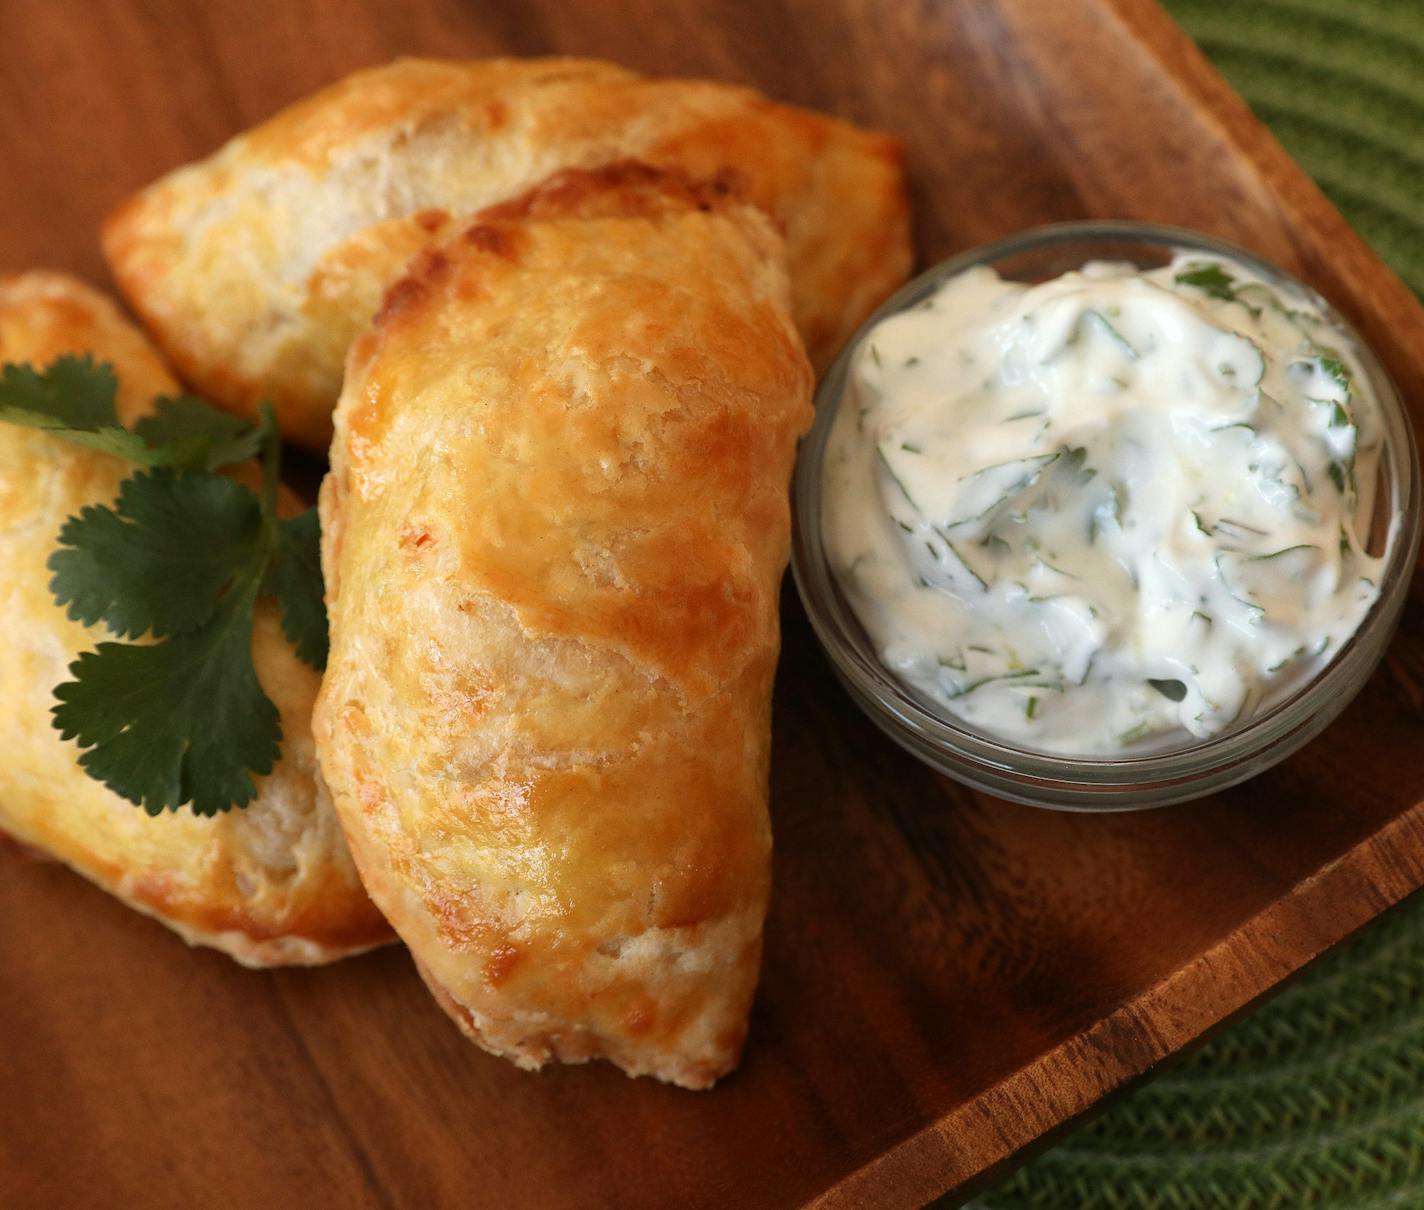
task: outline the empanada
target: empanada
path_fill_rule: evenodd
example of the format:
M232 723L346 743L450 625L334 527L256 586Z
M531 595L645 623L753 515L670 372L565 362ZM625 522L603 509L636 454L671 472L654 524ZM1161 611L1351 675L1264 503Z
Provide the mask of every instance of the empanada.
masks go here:
M259 796L247 809L201 819L185 811L152 819L93 780L78 766L76 745L62 741L50 718L54 687L69 678L68 664L108 634L70 621L51 598L47 562L64 519L89 504L112 502L130 466L42 432L0 424L0 724L5 753L0 765L0 831L61 860L126 903L164 923L191 943L213 946L252 966L329 961L389 940L390 930L362 889L317 769L309 718L320 677L293 655L272 609L260 607L254 640L255 661L264 689L281 710L284 756L272 774L259 780ZM155 394L176 394L177 385L151 346L104 296L62 274L37 272L0 279L0 362L23 361L42 367L64 353L86 352L115 365L120 385L119 411L127 423L143 412Z
M234 139L209 159L173 172L120 206L104 225L104 249L119 286L183 376L213 400L249 413L263 397L273 399L286 437L324 452L345 352L414 252L479 208L519 194L562 167L590 167L626 158L682 167L695 176L732 178L784 231L790 261L794 315L814 365L822 369L866 313L906 278L911 259L899 142L813 112L771 103L753 90L719 83L644 77L606 62L565 58L463 62L411 58L354 74Z
M736 1065L757 976L769 883L768 775L771 689L778 648L778 587L789 549L788 483L797 436L810 424L812 372L792 322L780 239L759 210L676 173L624 164L560 174L522 200L490 209L417 259L351 352L321 509L333 647L315 718L319 757L367 887L411 949L438 999L474 1040L526 1067L605 1056L626 1070L700 1089Z

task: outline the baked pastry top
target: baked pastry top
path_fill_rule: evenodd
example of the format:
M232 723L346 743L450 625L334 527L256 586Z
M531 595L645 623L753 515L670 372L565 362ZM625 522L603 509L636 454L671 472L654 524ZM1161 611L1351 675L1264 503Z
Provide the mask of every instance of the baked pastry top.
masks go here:
M152 819L90 778L78 765L79 750L52 727L53 688L69 678L68 664L109 634L69 620L51 598L47 562L64 519L89 504L112 502L131 468L118 460L38 431L0 424L0 714L5 759L0 760L0 831L64 862L129 905L159 920L190 942L219 948L248 966L325 962L389 941L391 932L362 889L318 771L309 720L320 677L295 657L268 602L260 602L253 642L255 664L264 689L281 711L283 758L271 774L258 780L259 795L248 808L200 819L186 810ZM121 419L130 422L145 411L156 394L176 394L179 388L157 353L107 298L75 279L55 272L0 277L0 360L46 365L62 354L87 352L116 366Z
M778 651L778 593L789 545L788 484L797 436L810 425L812 372L793 324L781 240L761 211L719 188L634 163L561 173L522 199L489 209L416 259L351 353L321 505L333 648L315 719L321 762L367 887L411 949L436 996L472 1038L524 1066L607 1057L629 1072L704 1088L737 1063L758 971L770 875L767 800L771 687Z
M243 412L270 397L287 437L319 451L326 448L346 350L374 313L383 291L419 249L478 209L522 193L555 171L633 158L731 182L769 214L784 236L790 265L793 314L813 363L822 369L866 314L905 279L912 262L899 142L817 113L769 102L753 90L721 83L646 77L609 63L584 58L462 60L406 59L351 75L237 137L209 158L171 173L118 207L104 226L104 249L119 286L183 377L211 399Z

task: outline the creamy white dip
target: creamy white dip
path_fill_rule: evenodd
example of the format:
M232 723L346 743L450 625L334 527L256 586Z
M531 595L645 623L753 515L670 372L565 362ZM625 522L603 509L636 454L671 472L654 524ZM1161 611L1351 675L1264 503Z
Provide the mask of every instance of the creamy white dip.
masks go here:
M952 715L1001 738L1045 751L1088 756L1150 750L1212 735L1296 689L1335 656L1375 601L1381 560L1366 553L1381 441L1377 400L1346 342L1310 301L1274 288L1235 261L1185 254L1150 272L1102 262L1031 287L979 267L947 280L926 302L879 323L859 345L823 462L823 542L834 575L889 671Z

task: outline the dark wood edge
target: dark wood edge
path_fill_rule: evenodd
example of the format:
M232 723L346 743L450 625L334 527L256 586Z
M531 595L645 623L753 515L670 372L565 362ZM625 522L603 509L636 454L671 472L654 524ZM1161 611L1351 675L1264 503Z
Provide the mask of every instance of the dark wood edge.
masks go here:
M1292 974L1424 884L1424 804L1419 804L1293 889L1194 960L1090 1028L1032 1062L962 1107L899 1143L830 1188L808 1205L824 1210L873 1205L886 1208L919 1207L1010 1157L1046 1132L1089 1110L1095 1103L1264 996ZM1311 938L1309 953L1281 953L1277 942L1282 936Z
M1019 1150L994 1163L934 1202L934 1210L954 1210L991 1189L1020 1167L1030 1162L1134 1094L1138 1090L1168 1072L1286 990L1318 965L1329 960L1334 946L1321 952L1281 980L1211 1026L1180 1049L1138 1075L1130 1078L1082 1112L1052 1127ZM1424 887L1413 891L1368 920L1337 944L1343 944L1351 938L1367 931L1389 914L1405 910L1410 901L1424 901Z

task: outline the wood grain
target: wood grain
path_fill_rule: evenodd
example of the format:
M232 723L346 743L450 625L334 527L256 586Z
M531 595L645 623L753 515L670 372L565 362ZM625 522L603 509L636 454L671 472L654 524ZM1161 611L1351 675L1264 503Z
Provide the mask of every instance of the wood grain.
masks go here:
M595 1067L526 1075L469 1047L424 993L404 953L394 949L324 970L255 974L182 944L59 868L0 854L0 1204L9 1207L664 1207L913 1206L975 1177L1212 1027L1424 881L1424 599L1419 580L1388 664L1334 727L1280 769L1208 802L1139 816L1061 816L980 797L919 767L863 721L834 682L790 591L785 596L786 651L778 684L772 800L778 852L764 976L744 1068L712 1094L691 1095ZM903 133L908 143L924 261L1044 220L1117 216L1187 224L1235 239L1309 278L1362 327L1412 401L1424 399L1424 310L1363 246L1195 51L1147 0L690 0L538 0L520 5L443 0L0 0L0 271L52 264L104 281L93 230L104 209L129 191L342 72L401 53L591 52L651 71L722 76Z

